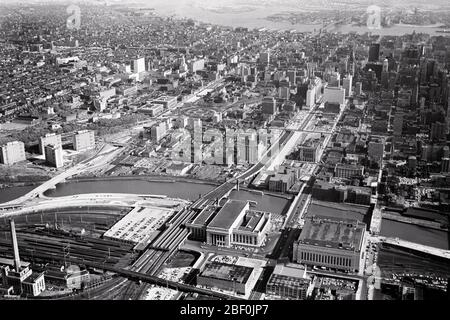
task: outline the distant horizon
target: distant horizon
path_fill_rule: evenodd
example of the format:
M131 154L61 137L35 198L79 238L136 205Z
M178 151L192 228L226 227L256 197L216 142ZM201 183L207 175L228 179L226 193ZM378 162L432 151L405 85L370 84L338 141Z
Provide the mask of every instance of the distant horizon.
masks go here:
M441 6L447 7L450 5L447 0L430 0L425 3L421 0L336 0L319 0L312 2L308 0L169 0L171 1L163 0L78 0L2 0L2 4L25 3L72 3L101 3L130 4L145 4L149 6L163 4L167 6L192 3L197 5L202 4L207 5L233 6L246 5L260 6L283 5L289 5L294 8L298 8L306 5L317 6L324 4L331 6L335 5L341 7L347 5L357 5L364 6L375 5L387 7L397 7L401 6L416 7Z

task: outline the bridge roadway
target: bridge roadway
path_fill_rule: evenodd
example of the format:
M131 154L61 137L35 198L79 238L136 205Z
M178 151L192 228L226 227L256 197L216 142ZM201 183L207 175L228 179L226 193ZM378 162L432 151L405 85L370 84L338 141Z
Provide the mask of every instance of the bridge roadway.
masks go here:
M178 282L176 282L159 278L153 275L145 274L139 272L104 264L84 260L55 254L53 255L35 252L32 256L37 257L44 258L81 264L81 265L111 272L132 280L137 280L157 285L163 287L165 287L182 292L191 293L196 293L200 294L228 300L232 299L241 300L240 298L223 294L219 292L209 290Z
M19 207L12 210L2 212L0 210L0 217L4 217L16 215L31 214L45 210L69 207L88 206L110 206L112 205L120 207L142 207L156 205L169 205L176 206L182 203L188 204L188 200L168 198L166 196L152 195L124 194L114 193L110 194L106 193L100 193L98 194L83 194L61 197L49 198L44 196L38 199L34 199Z
M100 167L102 167L113 160L122 150L121 149L113 148L112 150L108 150L105 144L95 155L90 158L83 161L71 168L65 171L51 179L45 182L28 193L17 199L4 203L0 205L0 209L19 205L38 197L42 196L46 191L53 188L58 184L65 181L67 179L86 170L91 170Z
M407 241L396 238L385 237L377 236L378 237L373 237L377 240L382 243L386 243L392 245L401 247L417 251L444 258L450 259L450 250L446 250L428 246L423 245ZM374 240L372 237L371 240L372 241Z

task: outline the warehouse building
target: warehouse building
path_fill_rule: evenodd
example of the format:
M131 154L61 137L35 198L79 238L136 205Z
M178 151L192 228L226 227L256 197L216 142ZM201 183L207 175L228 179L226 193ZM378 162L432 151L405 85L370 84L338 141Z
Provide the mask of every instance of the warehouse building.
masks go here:
M306 299L312 282L310 277L306 274L306 269L299 265L289 264L291 265L278 264L275 268L266 286L266 294L284 299L304 300Z
M235 265L216 262L208 262L201 273L197 276L197 284L209 288L215 288L236 293L238 294L245 295L249 293L252 289L254 273L254 268L240 265Z
M363 245L366 226L364 223L354 220L347 220L318 216L314 216L307 220L298 239L294 244L293 259L298 263L322 267L332 268L345 271L357 272L359 269L361 255L363 254Z
M342 178L351 178L357 176L363 176L364 174L364 166L358 165L354 165L338 163L339 164L336 164L334 172L335 172L335 177Z

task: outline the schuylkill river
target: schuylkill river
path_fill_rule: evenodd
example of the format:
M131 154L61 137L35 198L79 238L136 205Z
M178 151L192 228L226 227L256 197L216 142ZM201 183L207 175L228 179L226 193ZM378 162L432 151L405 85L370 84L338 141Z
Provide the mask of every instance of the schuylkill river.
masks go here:
M122 179L116 179L95 181L95 180L71 182L57 185L56 189L47 191L45 195L51 197L58 197L78 194L97 193L121 193L140 194L167 195L168 197L179 198L193 201L199 198L199 196L211 191L216 186L207 184L187 182L172 182L148 181L139 179L127 178ZM233 191L230 197L234 199L255 201L257 204L255 209L258 210L281 214L285 212L289 204L289 200L279 197L267 195L261 195L257 193L242 190L238 192ZM16 187L0 189L0 203L9 201L24 195L36 187Z
M212 185L199 183L185 182L164 182L148 181L139 179L127 178L126 179L98 180L71 182L58 185L56 189L47 191L46 195L50 197L58 197L78 194L95 193L121 193L142 194L165 195L171 197L192 200L196 200L200 195L208 192L215 187ZM439 230L435 230L414 225L387 220L383 220L381 231L381 235L391 237L398 237L405 240L444 249L449 249L449 236L447 232ZM239 192L235 191L231 193L230 198L234 199L255 201L257 204L255 208L257 210L271 212L275 214L285 214L290 202L288 199L255 192L240 190ZM32 190L35 187L29 186L17 187L0 189L0 203L6 202L12 200L21 196Z

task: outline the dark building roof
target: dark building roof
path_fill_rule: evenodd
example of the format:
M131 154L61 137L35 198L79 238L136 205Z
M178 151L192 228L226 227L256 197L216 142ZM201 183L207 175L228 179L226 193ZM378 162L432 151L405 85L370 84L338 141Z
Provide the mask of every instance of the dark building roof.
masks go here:
M206 278L216 279L237 282L235 283L240 283L245 284L248 280L252 272L253 272L253 268L244 266L236 265L232 265L223 263L215 262L211 262L206 265L204 269L200 274L201 277Z
M248 203L247 201L234 200L230 200L223 206L208 226L212 228L229 229L235 221L239 215Z
M315 216L306 221L305 225L298 239L299 243L314 245L324 247L357 251L359 250L362 244L363 234L366 225L356 220L344 219L338 219L329 217Z

